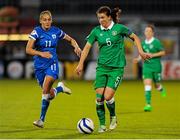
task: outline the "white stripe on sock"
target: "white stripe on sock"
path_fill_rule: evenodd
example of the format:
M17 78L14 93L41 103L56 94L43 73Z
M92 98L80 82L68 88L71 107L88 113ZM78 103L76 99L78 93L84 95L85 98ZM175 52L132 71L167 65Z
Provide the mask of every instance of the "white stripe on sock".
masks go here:
M106 101L107 104L111 104L114 103L115 99L114 101L114 97L112 98L108 101Z
M44 99L48 101L49 101L49 94L42 94L42 101Z
M151 91L151 85L145 85L145 91Z
M96 104L99 105L103 105L104 103L104 101L98 102L96 100Z

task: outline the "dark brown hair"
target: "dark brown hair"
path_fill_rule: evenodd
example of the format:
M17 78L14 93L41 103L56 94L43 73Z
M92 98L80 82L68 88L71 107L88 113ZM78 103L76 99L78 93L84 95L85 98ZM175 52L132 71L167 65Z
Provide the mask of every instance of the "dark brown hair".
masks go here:
M147 28L147 27L152 29L153 32L155 32L155 26L153 24L149 24L145 27Z
M122 11L122 10L118 8L120 7L115 7L117 8L112 9L111 14L111 16L114 22L117 23L118 23L120 19L120 15Z
M103 13L104 13L108 16L111 16L113 21L116 23L119 22L120 12L121 14L121 9L120 9L117 7L111 10L108 6L102 6L97 10L96 14Z

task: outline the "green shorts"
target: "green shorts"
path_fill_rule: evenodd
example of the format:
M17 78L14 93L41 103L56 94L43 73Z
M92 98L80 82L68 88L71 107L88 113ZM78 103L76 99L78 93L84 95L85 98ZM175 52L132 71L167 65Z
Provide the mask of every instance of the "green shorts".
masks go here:
M154 72L148 71L150 72L145 71L145 73L143 70L143 79L151 79L156 83L160 82L162 80L161 73L162 72Z
M117 68L111 67L102 67L98 66L96 69L96 78L94 84L94 88L96 89L98 88L109 87L115 90L116 90L120 83L121 83L124 72L124 67Z

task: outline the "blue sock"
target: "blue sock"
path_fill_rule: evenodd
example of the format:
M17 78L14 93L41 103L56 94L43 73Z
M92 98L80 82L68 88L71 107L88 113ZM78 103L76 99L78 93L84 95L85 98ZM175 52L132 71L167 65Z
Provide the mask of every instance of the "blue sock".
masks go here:
M40 118L40 119L44 122L46 114L50 101L46 100L47 99L42 99L41 113Z
M57 93L63 92L63 88L60 86L55 88L54 87L56 96L59 94Z

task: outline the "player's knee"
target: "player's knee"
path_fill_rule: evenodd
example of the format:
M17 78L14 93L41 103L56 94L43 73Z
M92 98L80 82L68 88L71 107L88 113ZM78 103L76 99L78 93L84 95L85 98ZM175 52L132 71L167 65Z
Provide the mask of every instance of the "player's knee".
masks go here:
M106 101L110 101L112 98L113 97L107 96L105 98Z
M114 94L108 93L110 94L105 94L105 95L104 97L106 101L110 101L114 96Z

